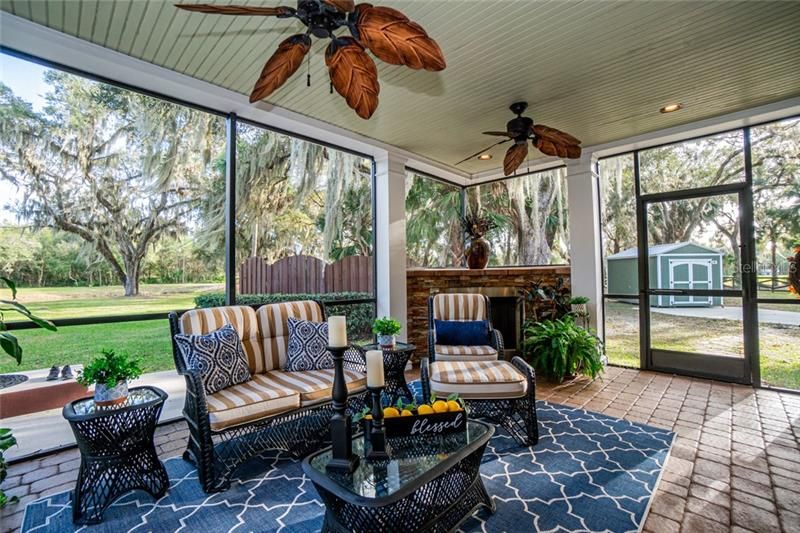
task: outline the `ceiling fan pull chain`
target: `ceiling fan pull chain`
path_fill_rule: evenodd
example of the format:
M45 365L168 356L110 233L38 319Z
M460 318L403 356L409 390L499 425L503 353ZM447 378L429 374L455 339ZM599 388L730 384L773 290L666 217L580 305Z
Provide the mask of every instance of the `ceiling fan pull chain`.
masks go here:
M333 84L331 81L329 87L330 94L332 94L334 93L334 89Z
M311 87L311 83L310 64L310 55L307 55L306 60L307 58L307 87Z

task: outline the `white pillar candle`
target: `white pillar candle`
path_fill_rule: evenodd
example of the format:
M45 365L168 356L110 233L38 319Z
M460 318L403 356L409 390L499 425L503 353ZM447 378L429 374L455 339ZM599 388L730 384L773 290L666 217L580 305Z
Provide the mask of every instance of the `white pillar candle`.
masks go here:
M383 352L380 350L370 350L366 352L367 374L367 386L371 388L384 387L384 369Z
M348 344L347 340L346 321L345 316L332 316L328 318L328 326L329 330L328 337L328 344L332 347L346 347Z

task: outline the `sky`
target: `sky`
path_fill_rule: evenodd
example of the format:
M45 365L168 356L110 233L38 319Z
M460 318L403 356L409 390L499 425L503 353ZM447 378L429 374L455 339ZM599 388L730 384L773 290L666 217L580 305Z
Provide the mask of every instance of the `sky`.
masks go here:
M46 103L43 96L47 91L47 86L43 79L45 68L37 64L19 59L0 52L0 81L11 88L14 94L32 104L34 111L41 111ZM0 180L0 226L17 224L16 217L6 207L11 199L17 196L18 192L14 186L5 180Z

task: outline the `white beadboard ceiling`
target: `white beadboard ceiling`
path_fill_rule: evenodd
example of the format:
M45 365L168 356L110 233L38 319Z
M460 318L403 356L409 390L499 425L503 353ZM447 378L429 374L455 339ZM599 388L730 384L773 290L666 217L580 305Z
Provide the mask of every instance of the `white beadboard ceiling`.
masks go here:
M562 129L582 139L584 146L596 145L793 97L800 95L800 2L695 1L659 2L488 0L385 0L377 3L399 9L423 26L439 43L449 64L444 72L432 73L377 62L381 86L380 107L368 122L357 117L338 94L330 94L324 60L325 40L315 42L310 61L312 87L306 87L305 67L267 100L271 103L345 128L449 165L491 143L493 139L480 135L482 130L501 129L512 116L507 105L523 99L531 104L527 113L537 122ZM185 12L162 0L0 0L2 10L51 28L228 89L248 95L262 67L280 41L304 28L294 19L219 16ZM472 174L498 167L505 148L497 147L492 161L473 160L457 167ZM268 2L259 0L221 1L216 2L258 5L295 4L291 0ZM658 109L669 102L681 102L685 109L671 114L659 114Z

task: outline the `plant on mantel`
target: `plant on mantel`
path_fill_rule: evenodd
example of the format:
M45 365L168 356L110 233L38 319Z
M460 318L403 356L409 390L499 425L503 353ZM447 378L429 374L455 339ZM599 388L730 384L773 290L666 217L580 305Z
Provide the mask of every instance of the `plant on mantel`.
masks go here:
M0 346L6 354L16 360L17 364L21 364L23 352L17 338L7 329L4 312L12 312L22 315L41 327L51 331L56 331L56 326L51 322L36 316L26 307L16 300L17 291L16 284L8 278L0 276L1 280L11 292L11 300L0 299ZM7 464L3 453L17 443L10 428L0 428L0 485L4 481L7 475ZM0 487L0 509L19 500L16 496L9 499Z
M589 303L589 299L581 296L573 297L563 277L559 276L553 285L537 280L532 282L527 288L520 289L526 304L526 310L532 317L531 321L536 322L544 320L555 320L570 315L575 316L576 314L573 310L573 306Z

